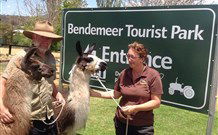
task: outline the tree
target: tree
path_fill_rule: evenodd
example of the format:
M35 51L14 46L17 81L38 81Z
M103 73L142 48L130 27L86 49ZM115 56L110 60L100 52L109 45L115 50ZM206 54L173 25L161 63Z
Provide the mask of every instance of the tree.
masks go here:
M11 43L11 39L12 27L10 23L8 23L0 22L0 38L1 36L4 40L4 43L8 44Z
M13 36L14 32L13 32L17 24L16 16L1 16L0 27L0 37L3 38L5 44L12 44L13 42Z
M104 7L128 7L145 6L160 6L177 5L197 5L204 4L206 0L96 0L97 6L101 8Z
M30 17L27 19L26 20L24 19L21 25L22 25L22 29L33 29L34 25L34 23L38 20L43 20L41 19L48 20L52 23L55 28L55 33L61 35L61 28L62 10L65 8L82 8L87 6L87 4L85 0L23 0L24 4L26 8L26 13L27 11ZM25 44L31 44L29 40L21 39L22 42L19 42L19 38L23 36L22 35L16 34L14 39L18 39L14 42L19 43L25 42ZM60 43L55 43L52 47L52 49L57 50L59 50L60 46ZM17 2L18 4L18 0L17 0ZM19 5L18 8L19 10Z
M98 7L100 8L105 7L121 7L122 5L122 0L96 0L97 6Z
M40 19L44 19L43 18L50 21L51 23L55 24L61 14L63 8L79 8L86 7L87 5L85 1L86 0L24 0L24 3L28 13L29 13L30 16L32 16L36 17Z
M132 7L139 6L161 6L176 5L199 5L204 3L206 1L204 0L124 0L125 2L124 1L125 5L123 6L128 6Z
M60 13L60 9L62 1L63 0L45 0L46 7L46 11L48 11L44 14L47 14L47 17L50 22L55 23L55 20L56 22L58 18Z
M61 24L62 20L61 21L62 17L62 10L68 8L82 8L87 6L87 5L86 1L82 0L62 0L61 6L58 7L58 11L60 11L56 14L57 18L53 21L53 23L55 27L56 33L58 33L60 36L62 31L61 25L62 26ZM62 44L58 43L55 43L52 47L53 50L58 50L60 49L60 45ZM51 11L52 13L52 10Z

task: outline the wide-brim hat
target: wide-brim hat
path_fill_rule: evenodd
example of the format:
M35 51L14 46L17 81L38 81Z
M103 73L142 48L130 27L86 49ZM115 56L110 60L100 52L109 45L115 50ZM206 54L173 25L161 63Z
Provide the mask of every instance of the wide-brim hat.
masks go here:
M54 28L50 22L48 21L39 21L35 23L35 26L33 31L27 30L23 31L23 34L27 37L31 39L32 39L32 35L35 34L46 37L51 38L52 38L54 42L57 42L63 39L63 37L54 33Z

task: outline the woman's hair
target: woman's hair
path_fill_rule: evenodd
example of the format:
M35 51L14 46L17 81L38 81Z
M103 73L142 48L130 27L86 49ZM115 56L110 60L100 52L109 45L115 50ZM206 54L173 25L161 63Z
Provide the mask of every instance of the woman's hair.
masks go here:
M128 45L128 49L132 49L138 54L140 58L144 58L146 63L147 61L148 49L144 47L144 45L140 43L135 41L135 42L132 43Z

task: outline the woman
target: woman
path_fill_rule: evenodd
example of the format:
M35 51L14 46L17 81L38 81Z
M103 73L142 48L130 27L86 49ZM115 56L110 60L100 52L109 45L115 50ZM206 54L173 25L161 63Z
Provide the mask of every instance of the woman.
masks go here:
M114 120L115 124L116 135L125 135L126 125L128 118L128 135L153 135L154 133L153 123L154 123L153 109L155 109L159 107L161 103L161 95L163 94L161 78L159 72L149 67L145 64L147 61L147 56L148 52L146 48L141 43L135 42L128 46L128 51L127 56L129 63L129 68L123 70L120 75L114 86L114 91L105 92L93 90L90 92L92 97L111 98L111 94L115 99L121 98L120 103L119 103L122 108L117 107L117 111L116 111Z

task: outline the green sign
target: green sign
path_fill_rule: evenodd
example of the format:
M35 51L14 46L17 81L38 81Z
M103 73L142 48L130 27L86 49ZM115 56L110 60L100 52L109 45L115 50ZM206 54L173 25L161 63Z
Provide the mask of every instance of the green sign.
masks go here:
M96 49L94 53L108 63L108 67L106 71L98 74L107 88L112 89L116 80L123 69L128 67L128 62L126 58L126 54L128 49L128 44L137 41L144 44L149 50L148 61L148 65L159 71L161 75L164 89L164 94L162 97L164 103L174 106L191 110L198 112L207 113L209 101L209 96L211 89L212 74L215 45L215 34L217 31L217 12L218 6L187 6L189 7L154 8L104 9L65 9L63 15L63 25L64 45L62 51L62 59L63 61L61 75L62 82L68 82L69 75L72 65L75 61L77 54L75 47L76 41L80 40L84 50L89 44L96 43ZM95 88L102 88L99 82L93 77L91 81L91 86Z

